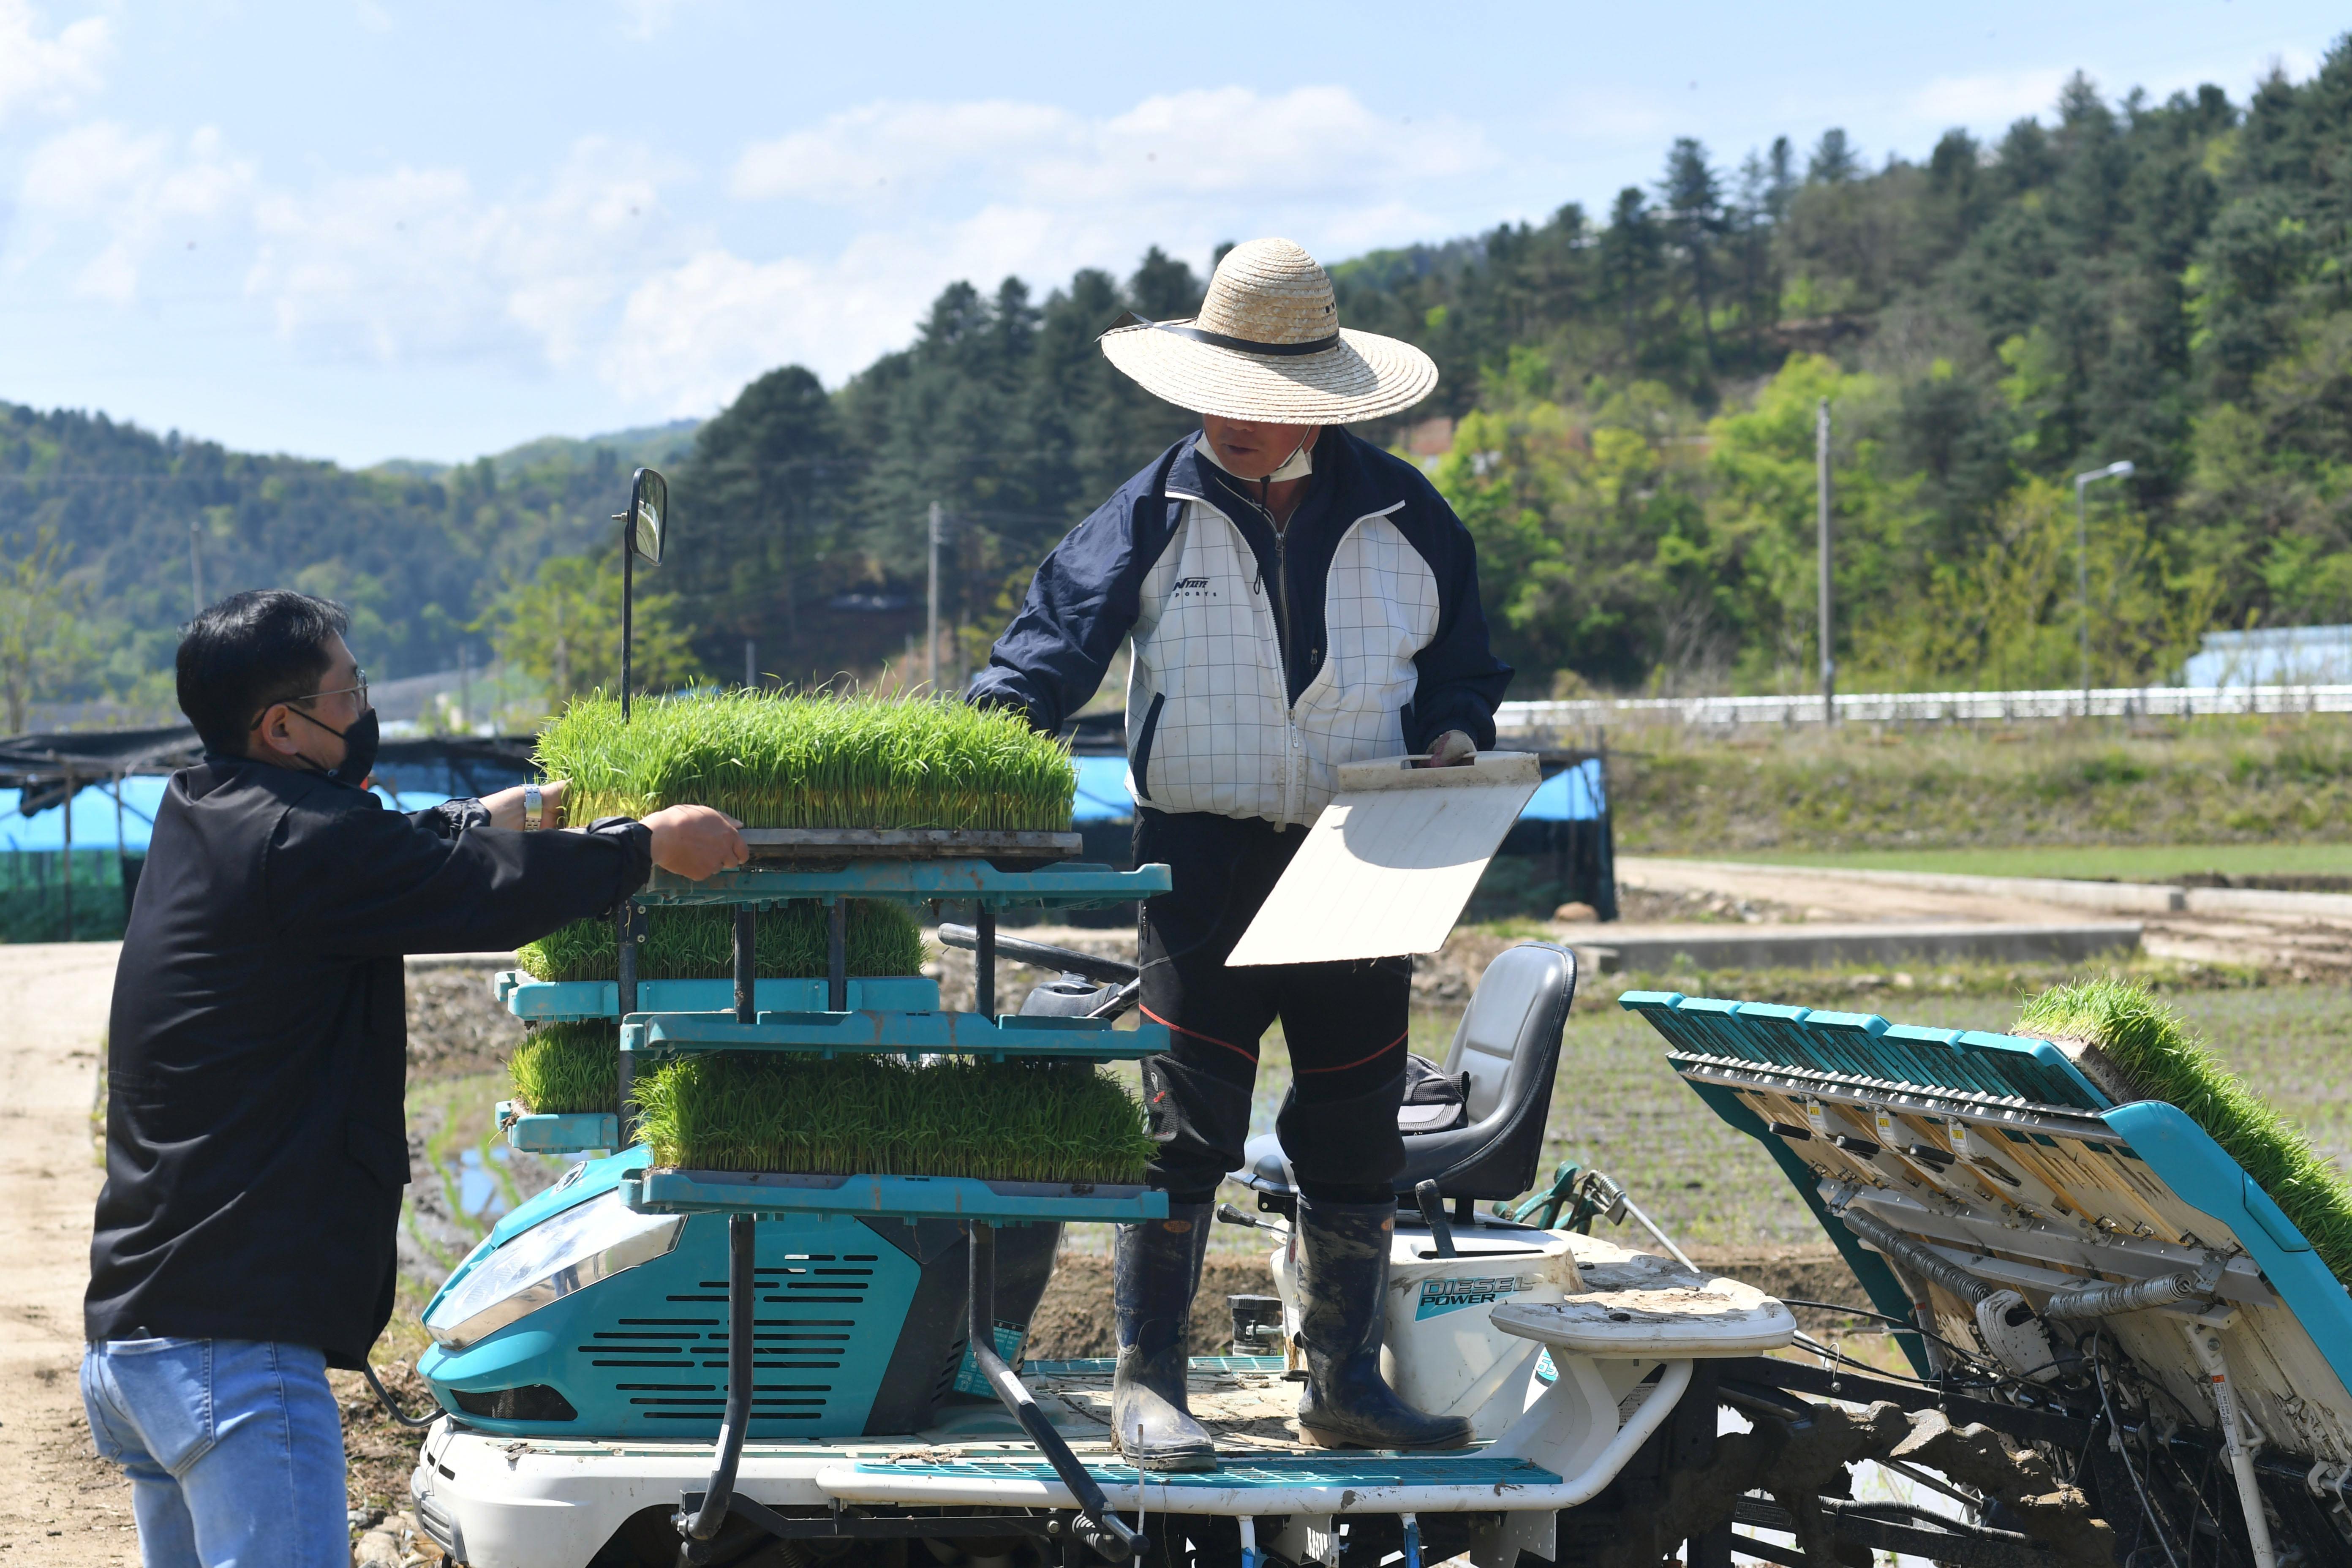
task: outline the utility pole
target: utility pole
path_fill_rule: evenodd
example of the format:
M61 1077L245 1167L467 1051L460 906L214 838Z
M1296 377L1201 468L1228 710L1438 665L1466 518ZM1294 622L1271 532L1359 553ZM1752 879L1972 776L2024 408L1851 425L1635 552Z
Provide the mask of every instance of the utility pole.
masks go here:
M1824 396L1818 403L1816 436L1817 454L1818 637L1824 724L1835 723L1832 593L1831 446L1832 423L1829 400Z
M2105 479L2127 477L2135 470L2132 461L2116 461L2103 468L2077 474L2074 479L2077 507L2078 543L2077 558L2079 625L2078 631L2083 717L2089 718L2092 705L2092 680L2089 635L2091 612L2087 581L2087 538L2085 493L2088 484Z
M940 578L940 556L941 539L941 508L935 500L929 507L927 617L926 626L926 685L928 693L935 696L938 691L938 650Z
M743 684L746 689L757 689L760 684L757 671L756 645L754 639L746 638L744 642L744 676Z
M192 618L201 615L204 605L199 548L199 521L192 516L188 523L189 546L192 584Z
M474 715L471 696L470 644L460 643L460 696L458 725L461 733L470 733L474 727Z
M65 789L63 827L64 856L63 904L64 940L68 942L75 941L75 925L73 901L74 851L72 812L79 784L75 777L69 770L63 780Z

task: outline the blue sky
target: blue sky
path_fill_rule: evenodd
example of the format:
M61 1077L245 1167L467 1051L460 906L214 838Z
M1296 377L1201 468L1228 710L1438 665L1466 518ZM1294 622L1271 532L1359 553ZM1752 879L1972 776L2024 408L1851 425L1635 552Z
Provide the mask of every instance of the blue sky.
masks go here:
M2321 4L2124 4L1528 5L824 5L676 0L476 4L0 1L0 400L83 408L250 447L368 463L394 455L457 460L525 439L714 412L752 374L796 359L833 384L901 342L941 285L1018 274L1044 289L1089 264L1125 273L1152 242L1203 265L1218 240L1284 233L1331 261L1379 246L1450 237L1654 182L1674 136L1697 135L1725 166L1780 133L1803 146L1839 125L1873 158L1923 155L1948 125L1988 134L2049 108L2067 73L2083 68L2111 96L2220 82L2237 101L2273 64L2305 78L2346 24Z

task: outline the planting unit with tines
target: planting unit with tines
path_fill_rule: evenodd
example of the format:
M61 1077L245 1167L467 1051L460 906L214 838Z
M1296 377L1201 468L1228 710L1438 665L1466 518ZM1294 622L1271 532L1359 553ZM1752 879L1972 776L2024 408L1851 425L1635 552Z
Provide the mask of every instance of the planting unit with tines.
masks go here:
M703 1436L715 1443L694 1486L677 1485L688 1552L766 1510L734 1489L744 1444L913 1433L993 1394L1079 1502L1071 1528L1118 1556L1129 1533L1009 1367L1050 1270L1060 1224L1163 1218L1166 1196L1142 1186L1139 1110L1096 1066L1166 1050L1163 1025L1115 1029L1109 1018L996 1015L992 931L1002 907L1099 908L1165 891L1169 871L1067 863L1076 835L1005 830L744 829L753 863L696 883L658 872L616 918L617 980L541 981L510 971L495 983L512 1012L537 1024L618 1023L617 1090L612 1110L540 1112L509 1102L499 1110L515 1146L546 1152L625 1151L588 1161L509 1216L444 1286L425 1315L436 1343L418 1363L445 1405L482 1434L665 1443ZM851 902L971 903L979 930L974 1011L945 1011L929 979L847 973ZM733 980L637 978L649 919L711 905L733 914ZM814 907L827 922L827 974L809 980L756 976L760 925ZM1077 1100L1126 1131L1120 1148L1062 1148L1020 1117ZM754 1156L695 1164L698 1151L742 1148L745 1127L711 1125L732 1115L767 1140ZM989 1147L990 1089L1024 1147ZM934 1127L929 1146L908 1147L903 1123ZM852 1124L798 1125L829 1113Z
M2177 1052L2202 1079L2156 1091L2129 1083L2094 1041L1939 1028L1891 1025L1876 1016L1630 991L1619 999L1666 1037L1671 1065L1726 1121L1760 1142L1833 1239L1880 1310L1911 1331L1896 1335L1921 1376L1949 1387L1973 1365L1992 1365L2001 1382L1974 1397L2021 1410L2010 1425L2080 1455L2132 1562L2159 1562L2225 1521L2222 1562L2350 1561L2352 1550L2352 1299L2323 1252L2345 1225L2324 1173L2275 1157L2277 1142L2194 1043ZM2139 1024L2179 1025L2141 995ZM2129 989L2095 981L2074 995ZM2269 1165L2275 1194L2253 1172Z

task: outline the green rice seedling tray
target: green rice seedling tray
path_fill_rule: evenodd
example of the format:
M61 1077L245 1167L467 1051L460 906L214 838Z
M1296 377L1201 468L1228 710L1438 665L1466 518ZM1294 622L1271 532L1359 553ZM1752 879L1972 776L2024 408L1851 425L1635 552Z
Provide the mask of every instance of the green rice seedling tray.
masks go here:
M532 1113L521 1111L515 1101L504 1100L496 1105L496 1122L504 1130L510 1148L538 1153L573 1153L618 1149L619 1145L618 1117L614 1113Z
M655 1168L623 1178L623 1202L637 1212L654 1214L777 1212L898 1218L949 1217L1004 1223L1047 1222L1134 1223L1167 1217L1167 1194L1139 1185L993 1181L967 1177L764 1173Z
M1122 872L1106 865L1064 862L1045 869L1007 871L977 858L856 860L836 868L790 871L751 869L719 873L698 883L658 868L634 899L649 907L713 904L737 905L800 900L888 899L903 902L970 901L997 907L1090 908L1112 906L1166 893L1172 884L1168 866L1153 863Z
M897 901L848 900L829 905L814 900L790 900L761 910L755 937L754 971L759 976L783 979L824 977L832 969L833 914L843 913L843 973L850 979L919 974L926 956L917 912ZM724 905L699 905L645 913L636 952L638 980L731 980L735 973L734 911ZM570 923L517 950L513 967L530 979L545 982L617 981L620 968L614 924L610 919L593 918Z
M520 970L500 971L492 981L497 1000L518 1018L538 1022L619 1017L619 986L614 981L542 982ZM732 981L724 979L642 980L638 983L638 1011L650 1014L697 1013L730 1010L733 1003ZM848 1005L852 1010L931 1011L940 1007L938 982L919 976L849 977L846 982ZM755 1005L763 1012L823 1011L827 998L827 980L823 978L762 978L755 981Z
M574 700L540 734L535 759L546 777L569 779L568 810L578 822L613 814L640 816L666 805L691 802L723 810L751 828L845 828L1066 832L1070 825L1076 771L1059 740L1034 732L1021 715L940 700L896 700L818 694L730 692L637 700L625 721L617 700L601 697Z
M961 1055L995 1062L1013 1058L1045 1058L1098 1062L1139 1059L1171 1049L1168 1027L1147 1019L1132 1029L1116 1029L1110 1020L1003 1015L992 1020L979 1014L940 1011L761 1012L752 1024L739 1023L732 1013L632 1014L621 1025L621 1049L625 1056L651 1057L690 1051L775 1051L813 1053L827 1058L843 1054Z

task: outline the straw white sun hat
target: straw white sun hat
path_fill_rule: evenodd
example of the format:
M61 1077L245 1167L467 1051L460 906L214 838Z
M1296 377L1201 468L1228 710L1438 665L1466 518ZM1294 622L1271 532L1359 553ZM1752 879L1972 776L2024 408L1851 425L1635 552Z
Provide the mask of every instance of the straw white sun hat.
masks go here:
M1236 246L1218 265L1198 316L1187 321L1152 322L1139 318L1103 335L1101 348L1112 363L1155 395L1188 410L1234 419L1293 425L1348 424L1402 411L1424 398L1437 384L1438 369L1422 350L1396 339L1339 328L1331 279L1309 254L1288 239L1265 238Z

